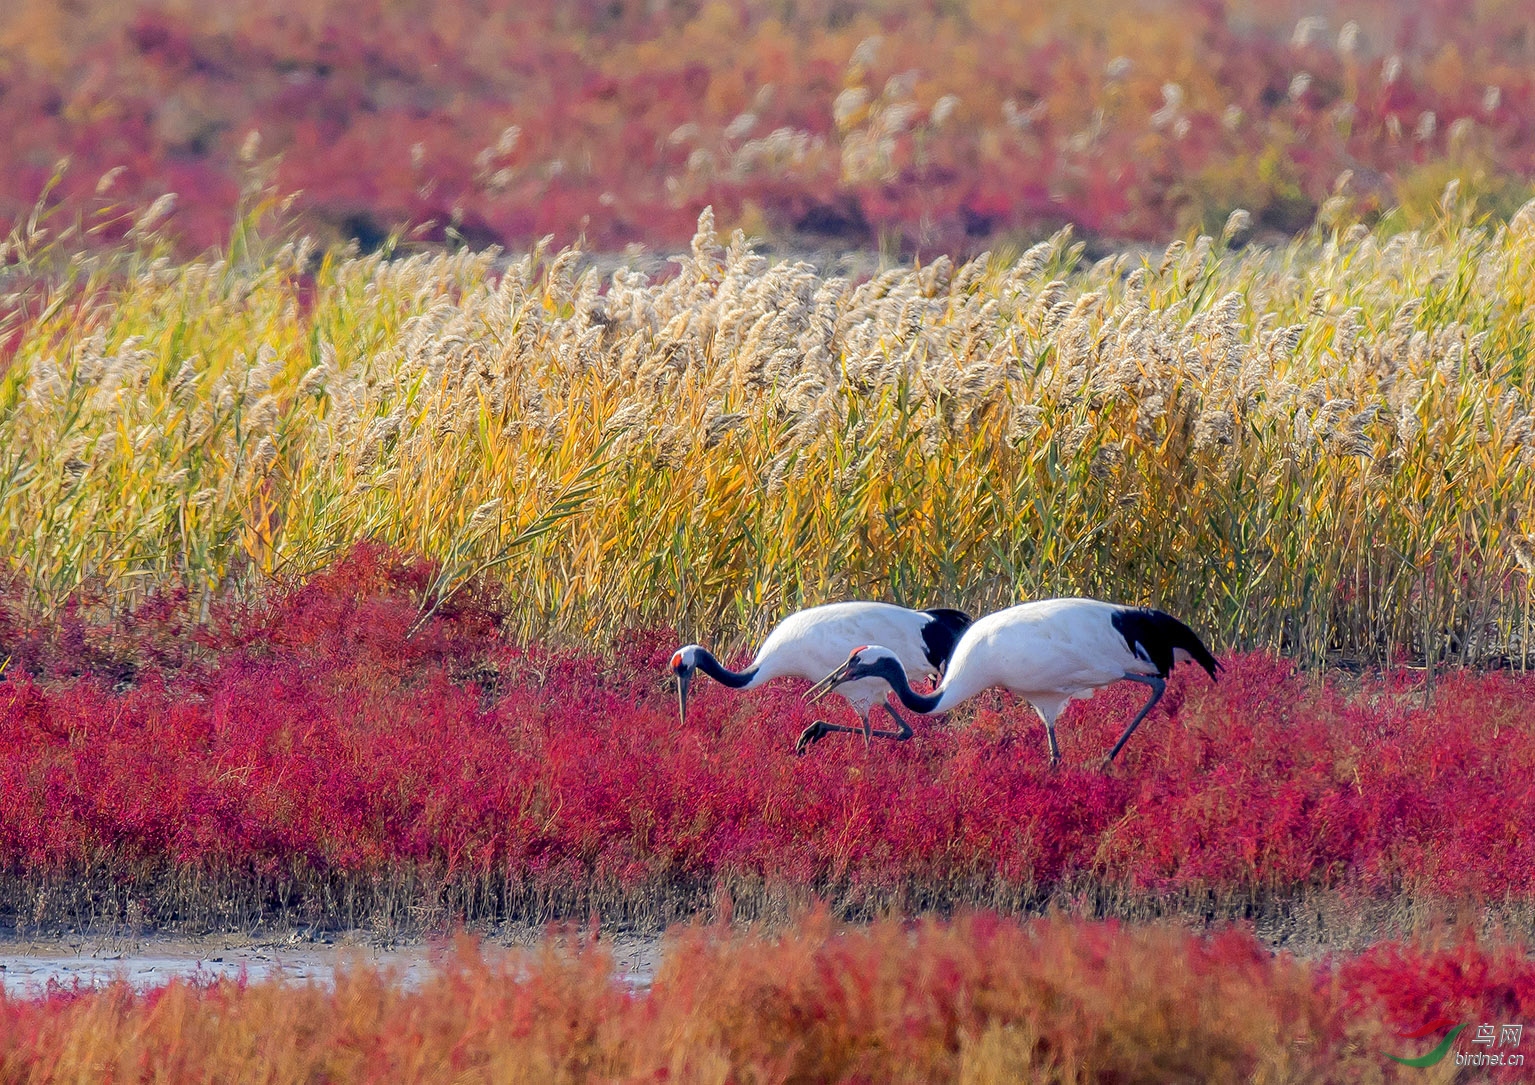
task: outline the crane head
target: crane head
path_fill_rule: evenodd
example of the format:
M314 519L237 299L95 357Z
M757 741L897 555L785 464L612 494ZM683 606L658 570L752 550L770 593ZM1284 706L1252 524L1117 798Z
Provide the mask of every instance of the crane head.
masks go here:
M807 699L815 702L845 683L872 676L884 678L892 687L897 676L904 681L905 672L899 658L891 649L879 645L855 647L845 663L815 685L806 695Z
M690 686L697 664L698 645L687 645L678 649L671 658L669 666L677 681L678 692L679 714L681 722L685 724L686 704Z

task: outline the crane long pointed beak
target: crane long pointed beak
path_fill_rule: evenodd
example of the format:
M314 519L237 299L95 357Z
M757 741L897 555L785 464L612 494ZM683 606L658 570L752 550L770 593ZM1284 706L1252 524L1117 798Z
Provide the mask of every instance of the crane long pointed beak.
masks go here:
M840 684L853 666L852 660L849 660L824 678L804 694L807 701L814 703L835 690L836 686Z
M679 715L681 725L685 726L686 718L686 704L693 673L689 670L677 675Z

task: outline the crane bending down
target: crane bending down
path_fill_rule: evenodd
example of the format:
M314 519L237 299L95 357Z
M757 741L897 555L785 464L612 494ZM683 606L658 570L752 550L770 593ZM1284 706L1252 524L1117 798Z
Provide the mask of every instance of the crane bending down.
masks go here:
M1085 598L1062 598L1023 603L985 616L971 624L956 646L942 682L930 696L919 695L909 687L893 653L879 644L860 647L806 695L815 700L845 683L883 681L909 710L924 715L946 712L989 687L1003 687L1029 701L1045 722L1052 767L1060 761L1054 722L1069 700L1090 697L1096 689L1124 679L1150 686L1153 693L1104 760L1107 766L1165 692L1165 680L1177 661L1193 660L1215 678L1221 667L1195 633L1175 618L1159 610L1122 606Z
M799 677L814 682L847 658L850 647L871 643L883 644L904 684L909 675L931 677L940 675L962 633L972 623L969 614L953 609L912 610L883 602L855 601L818 606L792 613L773 629L746 670L737 673L722 666L708 650L694 643L679 648L669 662L678 684L679 712L685 723L687 698L695 671L701 671L728 687L747 690L779 677ZM859 715L862 726L858 728L815 721L801 733L795 747L800 753L830 731L854 733L902 741L911 737L911 729L886 699L886 684L882 679L850 680L838 690ZM882 702L896 724L896 731L872 729L868 715L875 702Z

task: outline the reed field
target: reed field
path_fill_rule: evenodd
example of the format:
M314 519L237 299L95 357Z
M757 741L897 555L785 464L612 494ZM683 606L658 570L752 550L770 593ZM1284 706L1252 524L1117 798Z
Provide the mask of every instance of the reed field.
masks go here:
M590 271L578 250L361 256L264 238L252 214L223 258L172 262L146 210L135 239L109 251L69 249L35 229L8 242L7 363L0 380L0 632L4 905L18 928L373 924L391 931L597 913L651 927L735 900L746 914L780 915L818 895L846 916L964 906L1136 916L1190 910L1276 921L1319 900L1318 938L1373 926L1412 931L1435 908L1473 903L1527 926L1529 803L1528 647L1535 419L1528 362L1535 205L1504 222L1477 217L1450 186L1431 230L1321 226L1281 249L1243 243L1244 219L1149 254L1087 259L1066 232L1015 255L894 266L857 281L718 241L708 214L671 275ZM1191 622L1227 662L1222 684L1183 676L1118 773L1041 774L1035 717L1000 697L923 728L909 749L842 744L795 762L789 738L812 719L794 689L700 697L700 715L679 729L664 658L687 639L740 655L789 609L850 596L987 610L1056 593L1162 606ZM1063 723L1068 765L1094 765L1130 704L1116 691L1074 708ZM1363 677L1322 680L1339 663Z
M7 240L0 303L0 921L13 935L365 931L384 939L575 918L650 931L703 915L727 924L672 931L651 984L626 984L600 948L497 962L463 945L419 989L361 963L327 987L217 981L0 995L0 1080L1058 1081L1453 1080L1468 1041L1427 1072L1387 1058L1423 1056L1452 1027L1531 1021L1532 679L1528 677L1535 419L1529 363L1535 204L1505 222L1480 216L1449 187L1431 227L1322 225L1279 249L1247 242L1244 216L1160 250L1089 259L1067 231L1019 253L894 265L859 279L719 241L708 213L673 271L651 278L631 264L601 275L582 251L372 253L266 240L253 213L221 256L178 263L146 210L119 246L81 249L49 238L46 214ZM706 686L681 724L665 660L684 639L739 657L788 609L849 596L989 609L1053 593L1165 606L1201 630L1225 665L1218 684L1186 667L1111 771L1097 767L1137 697L1107 690L1061 718L1065 768L1047 770L1040 722L1026 705L988 694L896 747L829 740L795 759L792 738L817 715L788 683L743 695Z
M707 215L673 275L583 272L577 250L502 257L493 252L360 257L250 239L228 257L177 265L149 245L74 257L12 237L7 360L0 382L0 545L13 623L41 627L82 606L111 620L154 598L182 597L197 618L217 599L312 575L364 539L434 561L419 597L421 620L473 579L510 592L507 636L602 641L648 625L739 649L796 606L855 596L985 611L1027 598L1080 593L1177 612L1223 651L1275 648L1299 660L1528 665L1535 445L1530 357L1535 205L1504 223L1470 217L1449 188L1438 225L1425 231L1320 228L1281 249L1229 246L1242 221L1152 254L1086 261L1065 232L1018 255L895 266L861 282L822 274L803 262L768 262L739 239L721 247Z

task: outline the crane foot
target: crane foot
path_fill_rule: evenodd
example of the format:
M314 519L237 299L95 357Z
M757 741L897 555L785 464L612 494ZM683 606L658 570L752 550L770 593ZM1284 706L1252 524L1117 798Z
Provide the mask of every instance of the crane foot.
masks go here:
M827 724L823 721L816 721L805 728L796 741L795 750L796 755L802 755L813 745L826 735L829 729Z

